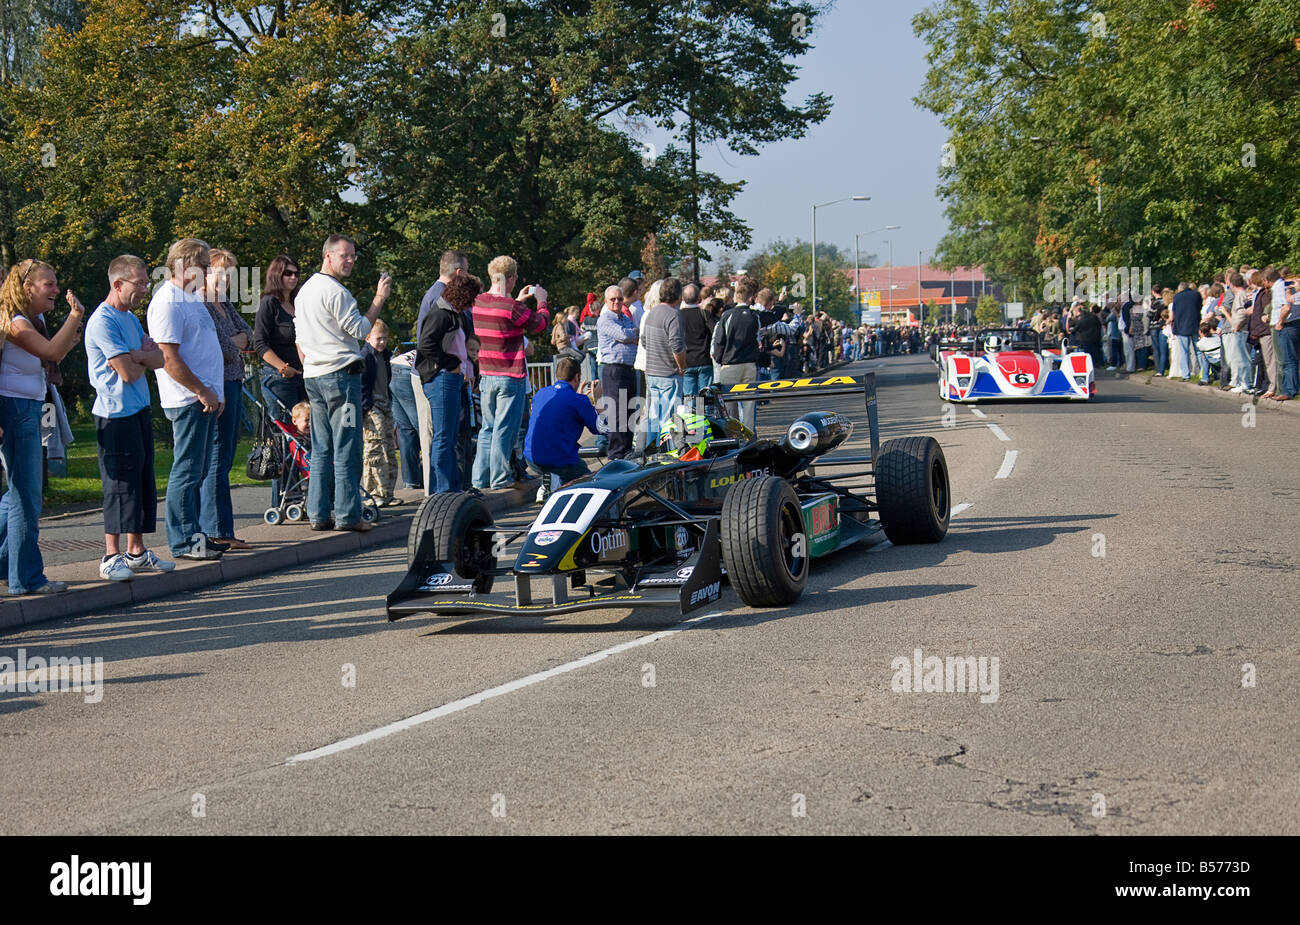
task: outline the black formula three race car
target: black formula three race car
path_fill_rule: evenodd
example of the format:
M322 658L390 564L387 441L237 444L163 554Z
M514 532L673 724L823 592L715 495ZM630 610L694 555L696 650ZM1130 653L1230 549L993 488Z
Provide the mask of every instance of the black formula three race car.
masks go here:
M910 437L879 444L874 372L857 377L831 376L708 387L695 401L711 424L709 439L696 443L693 432L673 450L641 460L611 460L595 473L554 490L530 527L502 530L479 498L464 492L426 497L416 513L408 540L408 573L386 600L389 620L415 614L552 615L599 608L672 606L684 614L718 600L725 579L750 607L783 606L798 600L806 585L812 560L861 542L934 543L946 537L950 510L949 479L943 450L932 437ZM837 412L808 413L793 421L780 441L759 439L727 410L738 399L776 399L864 394L871 455L828 455L851 436L852 420ZM874 488L848 487L844 482L862 482L864 474L873 477ZM535 598L540 584L548 600Z

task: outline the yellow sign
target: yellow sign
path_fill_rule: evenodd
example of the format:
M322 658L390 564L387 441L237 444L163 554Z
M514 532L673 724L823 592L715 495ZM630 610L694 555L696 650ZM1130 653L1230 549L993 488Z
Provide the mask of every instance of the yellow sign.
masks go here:
M881 291L868 291L860 293L860 304L865 307L871 309L881 309Z
M859 384L852 377L844 376L835 376L820 380L809 378L794 380L772 380L759 383L745 383L732 385L728 390L728 394L743 392L766 391L790 388L812 388L833 385L855 385Z

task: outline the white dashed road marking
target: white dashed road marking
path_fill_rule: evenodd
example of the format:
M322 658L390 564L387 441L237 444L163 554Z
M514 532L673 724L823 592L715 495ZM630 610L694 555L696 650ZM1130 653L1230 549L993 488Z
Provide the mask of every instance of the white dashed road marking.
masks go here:
M455 713L590 665L626 651L653 643L679 633L682 629L722 616L721 611L684 620L676 628L660 631L628 641L551 668L451 702L424 712L316 749L289 757L285 763L291 765L324 757L346 751L439 718Z
M1001 442L1010 442L1010 438L997 424L989 423L986 425Z
M969 410L976 416L980 418L984 418L988 416L981 410L977 408L971 407Z
M950 512L950 518L955 517L964 511L971 507L971 503L962 503L953 507Z
M1014 467L1018 455L1018 451L1008 449L1005 454L1004 459L1000 468L995 476L995 479L1005 479L1009 477Z

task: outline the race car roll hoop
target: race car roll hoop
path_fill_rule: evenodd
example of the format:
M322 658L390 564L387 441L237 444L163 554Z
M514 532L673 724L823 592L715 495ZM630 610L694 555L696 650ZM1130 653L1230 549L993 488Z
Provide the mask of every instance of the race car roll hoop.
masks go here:
M432 495L420 503L409 532L407 574L386 600L389 620L420 613L451 616L482 614L546 616L595 609L670 605L684 614L719 600L726 579L746 604L757 607L787 606L798 599L806 587L811 561L859 543L934 543L946 537L951 506L947 465L941 446L931 437L907 437L880 444L874 372L857 376L824 376L708 387L697 398L718 431L701 458L683 459L664 454L606 463L600 470L557 489L528 528L498 527L483 501L467 493ZM834 455L852 434L853 421L839 412L812 412L793 420L781 440L759 439L726 409L737 401L835 396L861 393L865 398L870 455ZM534 600L534 581L549 583L549 600ZM843 477L815 471L829 468L854 470ZM510 582L510 589L495 590L498 578Z

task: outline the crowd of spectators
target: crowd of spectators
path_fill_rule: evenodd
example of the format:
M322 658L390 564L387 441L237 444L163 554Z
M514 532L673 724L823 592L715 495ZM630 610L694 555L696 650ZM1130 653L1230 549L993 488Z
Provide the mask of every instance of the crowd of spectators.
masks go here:
M518 284L517 261L502 255L488 263L486 284L470 273L467 256L451 250L440 257L438 278L423 298L409 348L401 349L380 316L393 282L383 273L364 312L349 287L357 250L347 236L331 235L323 244L320 268L305 279L297 260L281 254L270 262L251 326L231 301L238 266L235 254L191 237L173 243L151 289L149 266L135 255L121 255L108 264L108 295L89 316L71 291L65 295L71 312L56 334L44 325L60 291L53 267L33 259L13 266L0 287L0 432L8 490L0 501L0 568L11 594L59 592L67 584L46 579L38 541L42 491L41 418L57 397L58 364L80 340L83 322L103 493L105 553L98 566L101 578L125 582L141 572L171 572L177 559L212 560L253 545L236 536L230 478L243 425L246 370L260 368L257 385L264 414L294 436L310 461L305 508L311 530L369 530L362 497L381 507L398 503L398 485L434 493L517 487L528 470L566 480L587 470L576 453L582 432L594 432L611 459L631 456L656 446L660 428L683 400L710 385L807 375L846 359L916 349L914 330L845 325L746 279L716 288L669 278L647 282L639 270L553 316L545 287ZM162 516L169 556L150 551L144 539L159 529L150 371L174 446ZM549 332L554 377L535 393L527 365L537 338ZM753 402L745 402L738 413L753 426ZM279 480L271 482L272 506L278 505Z

